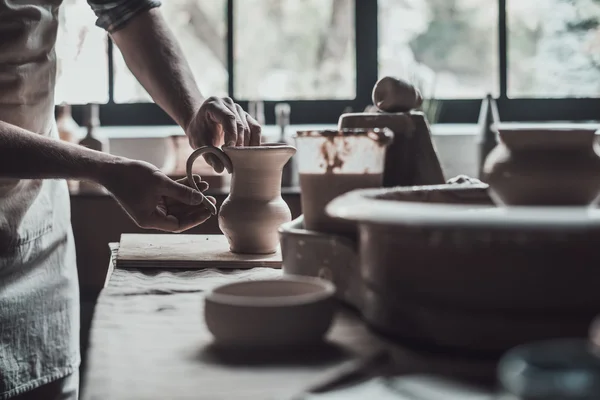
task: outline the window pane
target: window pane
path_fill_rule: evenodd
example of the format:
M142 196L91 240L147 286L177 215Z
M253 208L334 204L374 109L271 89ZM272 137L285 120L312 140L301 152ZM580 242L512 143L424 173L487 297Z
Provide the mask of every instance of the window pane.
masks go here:
M107 36L105 31L95 26L96 17L85 0L64 0L59 11L59 27L56 46L57 64L57 78L55 100L57 104L64 102L72 104L103 103L108 102L108 77Z
M533 0L508 0L507 5L509 59L508 93L510 97L598 97L600 93L600 2L596 0L547 0L543 1Z
M422 91L424 96L430 98L481 98L488 93L499 94L498 26L498 4L489 0L379 0L379 76L392 75L412 80Z
M227 30L226 21L227 0L169 0L162 3L161 9L164 16L179 42L202 93L206 96L223 96L227 94L228 77L226 55L226 34ZM118 48L114 45L114 100L119 103L136 102L151 102L151 98L138 82L128 69Z
M354 99L356 95L356 74L354 0L234 0L234 39L235 97L240 99L255 100L337 99Z

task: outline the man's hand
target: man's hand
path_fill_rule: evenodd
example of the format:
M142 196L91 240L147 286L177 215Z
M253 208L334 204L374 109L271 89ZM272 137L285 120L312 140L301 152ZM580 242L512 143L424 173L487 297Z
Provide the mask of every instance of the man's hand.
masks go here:
M200 224L210 217L210 211L203 205L199 205L203 199L203 193L190 187L182 180L178 182L173 181L154 166L146 162L136 161L88 149L84 147L49 138L23 129L0 120L0 178L17 179L66 179L89 180L105 186L140 227L175 232L180 232ZM204 182L200 182L200 177L195 177L196 183L202 192L209 186ZM215 198L207 197L210 202L216 203Z
M120 49L128 67L158 105L180 126L184 129L193 149L208 145L256 146L260 144L261 128L257 121L246 113L242 108L227 97L222 98L214 97L204 98L199 89L190 68L176 39L158 8L154 8L131 16L126 24L122 24L116 29L111 29L111 37ZM213 154L205 154L205 159L218 173L223 172L224 166ZM103 15L104 5L94 7L99 17ZM104 3L99 0L93 0L91 4Z
M195 149L207 145L221 146L224 144L228 146L258 146L261 142L261 128L258 122L228 97L223 98L209 97L201 106L188 125L186 131L191 146ZM221 161L211 153L204 156L207 163L219 173L223 171L224 167Z
M148 229L155 229L172 232L182 232L200 224L207 220L211 215L209 210L200 204L203 198L201 193L189 186L185 179L174 181L161 172L158 168L148 163L139 161L129 161L117 164L104 174L101 182L112 194L138 226ZM194 176L200 190L205 191L208 187L208 183L200 181L200 177ZM211 197L207 198L215 204L216 200Z

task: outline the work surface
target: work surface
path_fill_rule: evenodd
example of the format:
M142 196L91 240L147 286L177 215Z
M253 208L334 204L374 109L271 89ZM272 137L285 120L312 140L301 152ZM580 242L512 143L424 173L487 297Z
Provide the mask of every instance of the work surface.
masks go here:
M439 355L424 355L385 343L370 332L356 315L348 310L340 311L324 345L298 351L249 353L224 353L211 346L211 337L203 321L203 293L214 287L231 281L279 276L282 271L267 268L221 271L213 270L114 270L97 303L91 332L86 373L83 379L82 400L157 399L227 399L280 400L289 399L337 369L347 361L369 354L380 348L393 348L393 357L398 371L409 380L412 395L403 394L395 399L412 400L490 399L488 392L447 380L432 379L431 374L450 372L456 374L474 370L481 374L485 367L471 363L460 363L454 356L446 359ZM325 393L308 399L329 399Z

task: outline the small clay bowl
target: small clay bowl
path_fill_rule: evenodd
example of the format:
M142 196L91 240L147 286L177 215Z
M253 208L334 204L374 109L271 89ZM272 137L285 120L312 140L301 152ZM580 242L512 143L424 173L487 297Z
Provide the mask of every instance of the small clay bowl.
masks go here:
M331 325L335 308L335 286L329 281L318 278L287 275L281 279L246 281L219 286L205 297L205 319L208 329L214 337L216 345L231 347L269 347L299 345L308 345L321 342Z

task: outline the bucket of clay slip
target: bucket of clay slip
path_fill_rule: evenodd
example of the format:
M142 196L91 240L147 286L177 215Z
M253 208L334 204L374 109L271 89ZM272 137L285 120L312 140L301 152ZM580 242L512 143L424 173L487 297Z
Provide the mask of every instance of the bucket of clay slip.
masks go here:
M304 229L344 235L355 235L356 231L355 224L330 218L325 212L326 205L335 198L347 192L357 189L382 187L386 148L393 141L393 132L386 128L381 129L355 129L298 131L295 137L297 152L297 165L300 181L302 209L304 217Z

